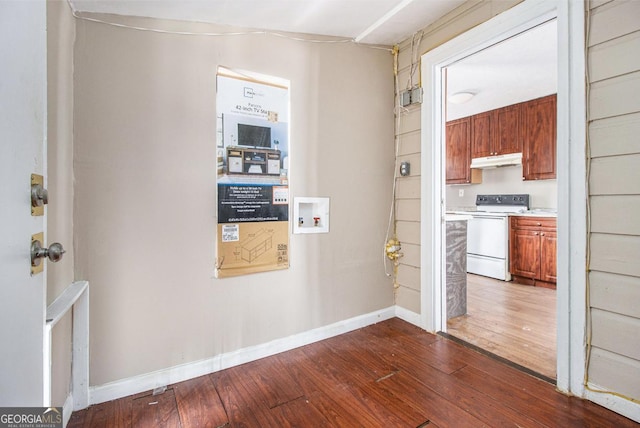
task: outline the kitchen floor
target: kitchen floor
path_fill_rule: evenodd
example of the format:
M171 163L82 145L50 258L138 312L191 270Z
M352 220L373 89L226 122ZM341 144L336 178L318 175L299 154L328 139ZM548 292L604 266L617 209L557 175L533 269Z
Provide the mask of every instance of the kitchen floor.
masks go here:
M516 284L472 274L467 274L467 314L462 316L450 319L447 324L448 334L552 379L556 379L556 290Z

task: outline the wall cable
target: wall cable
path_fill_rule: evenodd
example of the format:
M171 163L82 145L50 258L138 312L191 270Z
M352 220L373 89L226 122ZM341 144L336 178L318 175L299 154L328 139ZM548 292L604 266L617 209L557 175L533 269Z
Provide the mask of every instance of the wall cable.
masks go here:
M295 41L323 44L354 44L367 48L388 51L392 51L391 48L383 46L358 43L354 38L345 38L329 40L313 39L294 36L276 31L260 30L255 30L235 32L201 32L181 31L167 30L149 27L136 26L114 22L92 17L80 15L73 7L70 0L67 0L71 10L72 16L77 19L111 26L119 28L131 29L132 30L174 35L195 36L220 37L233 36L268 35L287 39ZM179 21L183 23L189 21Z
M586 206L587 219L586 230L587 237L586 242L586 249L585 266L586 264L585 293L586 325L586 351L583 384L586 390L596 393L606 394L614 396L636 403L640 403L640 400L625 395L617 392L596 388L589 385L589 371L592 348L592 316L590 292L591 282L590 284L591 240L591 207L590 186L592 157L591 154L591 144L589 128L592 121L590 111L590 98L591 86L588 60L591 31L591 0L585 0L585 6L586 10L585 15L585 49L584 54L586 62L585 67L585 95L586 99L585 112L585 154L586 158L585 185L585 189L587 197Z
M393 228L393 235L394 239L396 235L396 226L395 217L397 176L399 145L399 137L400 115L398 110L400 107L400 98L398 72L398 62L399 46L395 45L392 50L393 58L394 88L394 165L393 180L389 213L387 228L384 240L382 256L386 276L391 278L392 274L388 271L386 245L391 236L391 229ZM398 269L394 266L394 289L395 287L395 277Z

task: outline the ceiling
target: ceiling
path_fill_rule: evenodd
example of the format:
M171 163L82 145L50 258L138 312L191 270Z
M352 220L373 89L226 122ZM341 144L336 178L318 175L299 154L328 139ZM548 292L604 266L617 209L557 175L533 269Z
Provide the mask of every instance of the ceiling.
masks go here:
M75 12L89 12L213 23L255 29L333 36L351 39L368 44L392 45L400 42L462 4L467 0L199 0L68 0Z
M447 120L455 119L552 94L557 92L557 22L553 20L504 41L463 59L447 68L447 96L460 92L470 92L476 94L471 100L463 104L447 103Z

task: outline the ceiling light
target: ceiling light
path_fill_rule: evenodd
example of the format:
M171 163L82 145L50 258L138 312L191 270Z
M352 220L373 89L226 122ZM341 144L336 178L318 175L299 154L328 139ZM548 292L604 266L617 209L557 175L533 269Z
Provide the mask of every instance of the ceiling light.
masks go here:
M462 104L467 102L471 100L476 94L471 92L460 92L453 94L448 97L448 101L455 104Z

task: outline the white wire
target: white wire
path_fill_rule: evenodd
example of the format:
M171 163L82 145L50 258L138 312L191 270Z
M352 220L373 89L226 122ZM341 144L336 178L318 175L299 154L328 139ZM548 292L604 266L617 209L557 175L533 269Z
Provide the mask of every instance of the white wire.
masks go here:
M352 38L335 39L329 40L309 39L300 37L296 37L278 32L264 30L260 30L239 32L200 32L180 31L157 29L158 28L143 27L117 23L87 16L80 16L71 4L70 0L67 0L73 16L77 19L98 23L120 28L164 34L194 36L222 37L229 36L266 35L280 37L295 41L314 43L336 44L351 43L368 48L389 51L393 50L387 47L374 45L362 44L358 43Z

